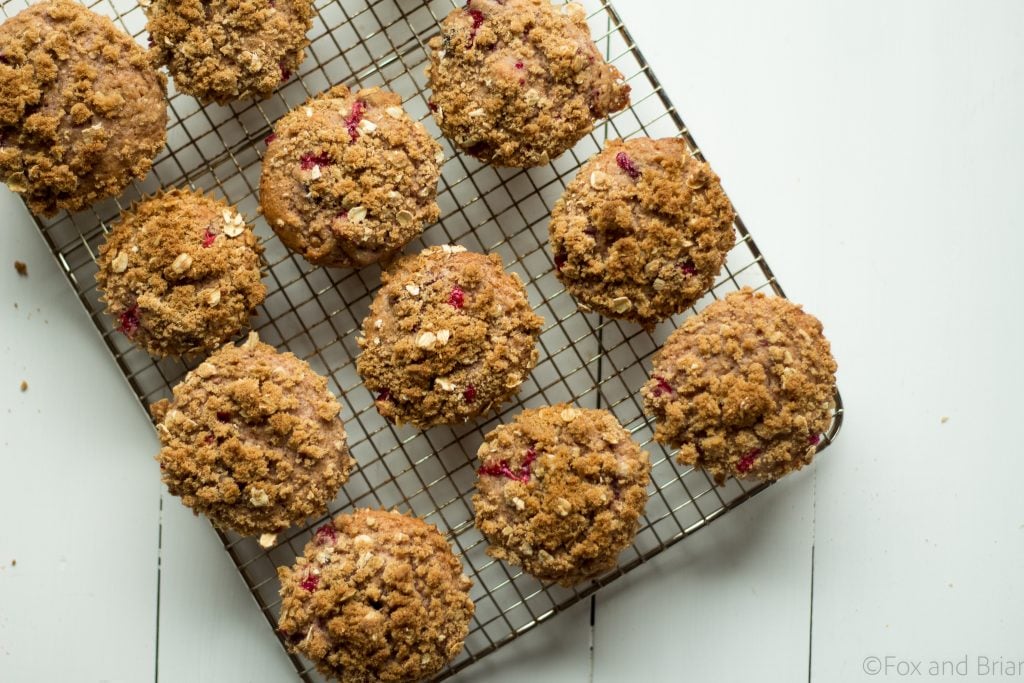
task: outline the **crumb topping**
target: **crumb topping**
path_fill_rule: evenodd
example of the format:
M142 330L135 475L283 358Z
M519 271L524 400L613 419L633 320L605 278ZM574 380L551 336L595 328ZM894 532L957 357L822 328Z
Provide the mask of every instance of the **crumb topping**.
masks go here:
M485 162L501 166L524 167L543 165L565 152L593 129L594 122L628 106L630 87L622 82L622 74L603 59L593 41L583 7L576 3L555 6L548 0L469 0L465 7L454 9L443 22L441 34L430 41L431 61L427 72L435 119L444 133L466 152Z
M603 410L581 409L568 404L562 404L523 411L513 423L499 426L488 434L478 452L480 464L473 503L476 525L489 542L488 555L515 564L540 579L572 586L614 567L619 553L633 541L646 502L650 468L648 454L640 449L610 412Z
M263 162L260 195L264 216L286 245L314 264L338 267L362 267L397 252L441 215L435 196L444 158L440 145L430 137L424 126L408 117L397 94L374 88L351 93L345 86L337 86L288 113L276 125Z
M266 99L283 83L288 80L304 59L304 49L309 43L305 35L312 26L313 0L153 0L146 9L155 62L168 67L178 90L195 97L202 102L223 104L240 99Z
M735 215L715 173L704 163L689 156L684 140L639 138L626 141L613 141L584 165L553 208L549 232L558 277L577 301L606 316L629 320L651 328L662 320L686 310L710 289L736 239L732 225Z
M173 400L162 400L151 406L162 448L157 457L167 489L197 514L205 514L218 528L230 528L245 536L279 532L313 515L322 514L348 476L354 462L349 454L344 427L339 417L341 406L328 389L327 381L291 353L279 353L252 334L241 346L228 344L210 356L173 389Z
M174 189L140 201L124 212L99 250L97 280L107 312L116 322L117 329L154 356L196 354L211 351L247 327L251 311L264 300L266 289L261 280L261 246L251 227L234 207L209 195L184 189Z
M282 603L279 625L292 650L311 659L322 673L345 683L377 681L416 681L439 672L461 650L475 608L468 592L473 582L463 575L461 564L438 529L414 517L392 512L363 509L339 516L318 530L292 568L279 567Z
M524 287L517 275L504 272L500 257L467 252L463 247L432 247L418 255L401 258L382 276L382 285L363 324L357 368L367 388L376 395L376 407L383 416L398 423L410 423L423 429L440 424L457 424L487 413L515 394L536 363L538 355L536 343L544 321L531 309Z
M61 209L77 212L101 199L120 194L133 179L142 179L150 170L153 158L164 147L167 119L165 95L166 79L150 66L145 51L107 19L70 0L42 0L0 24L0 179L21 196L34 214L49 216Z
M657 421L655 437L659 442L679 448L678 461L705 469L720 484L729 476L774 480L811 462L823 433L830 424L834 407L835 374L837 367L819 321L797 305L779 297L769 297L746 288L712 304L674 331L654 359L652 377L642 389L646 412Z

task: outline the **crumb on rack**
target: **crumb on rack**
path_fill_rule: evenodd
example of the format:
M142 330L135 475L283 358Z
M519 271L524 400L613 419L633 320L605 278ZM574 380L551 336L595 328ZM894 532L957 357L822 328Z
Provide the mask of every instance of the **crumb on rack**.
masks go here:
M947 423L949 420L950 419L949 416L942 416L940 421L943 424Z
M27 382L28 381L22 380L20 384L20 388L21 392L25 392L27 391L29 386Z
M16 566L17 562L16 559L12 559L11 561L11 565L12 567Z
M16 260L14 262L14 266L18 274L23 277L28 277L28 271L27 264L23 262Z

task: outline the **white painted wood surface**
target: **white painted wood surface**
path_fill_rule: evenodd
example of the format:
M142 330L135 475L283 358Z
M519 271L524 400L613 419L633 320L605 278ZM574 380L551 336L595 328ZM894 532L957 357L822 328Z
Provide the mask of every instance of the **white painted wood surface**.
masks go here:
M1024 504L1018 490L1024 464L1015 435L1024 376L1017 356L1024 347L1024 224L1024 4L1014 1L897 0L676 3L639 1L618 3L628 25L717 170L787 292L822 318L834 345L849 417L839 441L816 466L781 483L599 594L593 635L585 603L469 670L460 680L517 681L846 681L901 680L895 673L865 674L865 658L969 660L969 676L929 680L980 680L977 656L1023 661ZM14 196L0 189L0 340L5 358L0 376L0 681L287 681L291 670L210 529L161 491L148 424ZM30 278L19 279L10 263L16 258L29 263ZM161 545L157 636L158 539Z

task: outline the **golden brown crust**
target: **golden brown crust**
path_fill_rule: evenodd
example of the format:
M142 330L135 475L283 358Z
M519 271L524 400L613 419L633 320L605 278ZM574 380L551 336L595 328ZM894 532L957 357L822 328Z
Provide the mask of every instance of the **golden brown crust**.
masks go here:
M278 627L288 640L292 650L310 658L321 672L344 683L369 683L375 681L415 681L436 674L461 650L475 608L468 592L473 583L462 574L462 566L437 528L416 518L392 512L361 509L338 517L320 529L292 568L279 567L282 603Z
M163 400L151 406L162 448L157 457L167 489L197 514L205 514L218 528L230 528L244 535L279 532L313 515L322 514L347 478L354 461L349 455L344 427L339 417L340 405L328 389L326 380L291 353L279 353L252 334L242 346L226 345L185 377L173 390L173 401Z
M21 195L33 213L50 216L60 209L77 211L99 200L120 194L133 179L141 179L149 172L153 159L165 144L167 118L165 94L166 78L151 67L145 51L107 19L70 0L43 0L0 24L0 180Z
M549 231L558 277L578 302L604 315L640 323L648 328L692 306L713 284L736 238L732 225L735 215L716 175L706 163L691 158L682 139L635 139L611 142L579 171L553 209Z
M432 39L428 83L432 91L431 105L439 127L456 145L482 161L500 166L527 167L546 164L570 148L593 129L594 122L628 106L630 89L618 69L606 63L593 42L583 7L576 3L556 6L548 0L470 0L465 7L454 9L442 23L442 34Z
M646 412L657 420L655 437L659 442L679 448L678 462L702 467L721 484L727 476L776 479L811 462L821 435L829 427L834 406L835 374L837 367L819 321L786 299L766 296L746 288L712 304L675 331L655 357L652 377L642 389Z
M154 0L147 8L147 29L151 35L155 63L168 66L178 91L194 96L203 103L215 102L222 104L235 100L252 98L265 99L298 68L304 58L304 49L308 44L305 34L312 26L313 0Z
M632 441L629 434L609 411L577 408L567 403L523 411L513 423L499 426L489 433L477 453L481 463L473 501L476 525L489 542L488 555L521 566L536 578L572 586L615 566L619 553L633 541L646 502L650 468L648 454Z
M113 318L118 329L153 356L203 353L212 350L247 327L250 312L264 300L266 289L261 281L261 246L251 227L230 204L199 192L179 188L147 198L125 211L99 250L97 281L107 313Z
M314 264L338 267L361 267L377 261L401 249L426 226L436 222L441 214L435 198L444 153L422 124L412 120L402 108L399 95L372 87L352 94L345 86L337 86L290 112L276 124L264 157L260 186L261 207L268 222L286 245Z
M523 284L515 273L505 273L500 257L469 252L462 247L445 246L429 248L418 255L401 258L382 276L382 285L363 324L357 368L367 388L376 395L376 408L387 419L425 429L440 424L457 424L485 414L513 396L537 362L536 342L544 322L530 307Z

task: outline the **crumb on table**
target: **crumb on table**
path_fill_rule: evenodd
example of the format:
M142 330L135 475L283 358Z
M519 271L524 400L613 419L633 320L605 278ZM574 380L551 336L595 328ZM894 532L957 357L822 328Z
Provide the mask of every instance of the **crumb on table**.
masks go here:
M941 419L941 423L944 424L948 422L950 418L947 416L942 416Z
M14 262L14 266L17 272L20 276L27 277L28 275L28 271L27 264L23 262L17 260Z
M20 390L25 393L28 389L28 385L27 381L23 380L22 380L20 384Z

